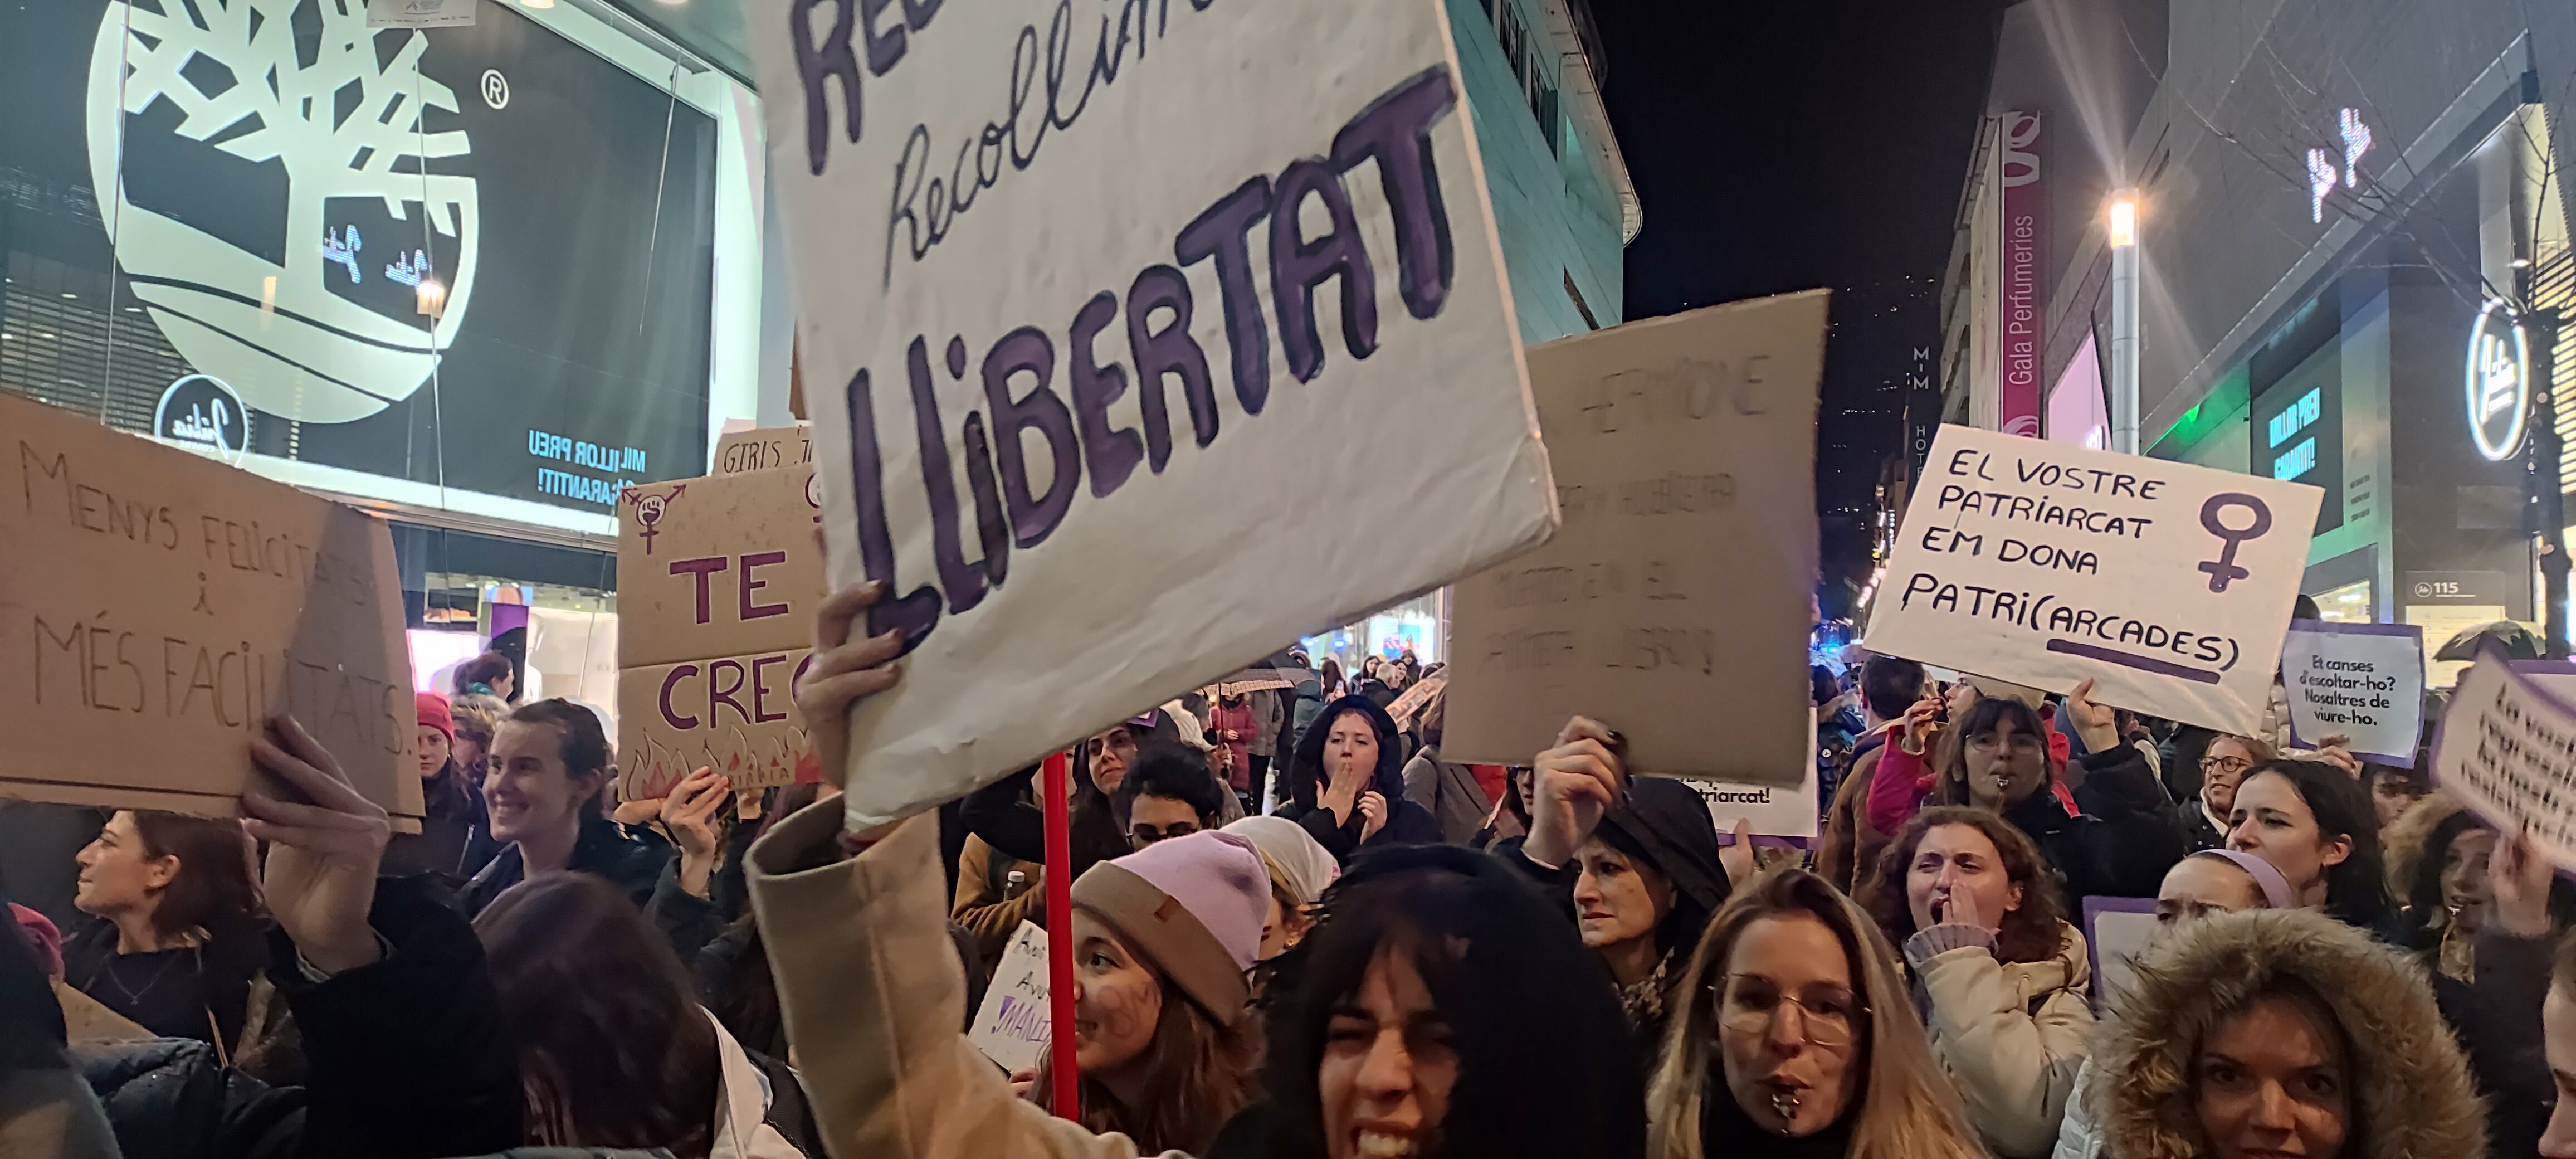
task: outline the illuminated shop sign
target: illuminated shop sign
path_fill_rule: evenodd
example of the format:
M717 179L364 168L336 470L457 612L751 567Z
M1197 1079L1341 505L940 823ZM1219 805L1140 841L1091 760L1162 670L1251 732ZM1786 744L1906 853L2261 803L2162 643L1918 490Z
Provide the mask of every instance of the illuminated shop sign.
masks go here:
M2478 316L2470 336L2465 374L2465 391L2470 431L2480 453L2491 461L2510 459L2520 449L2529 409L2528 352L2526 339L2502 301L2490 301Z
M2326 199L2339 184L2349 188L2357 188L2358 180L2357 163L2374 143L2373 133L2355 108L2343 108L2340 114L2341 167L2336 166L2336 153L2324 148L2313 148L2307 151L2307 168L2312 198L2312 221L2321 223Z

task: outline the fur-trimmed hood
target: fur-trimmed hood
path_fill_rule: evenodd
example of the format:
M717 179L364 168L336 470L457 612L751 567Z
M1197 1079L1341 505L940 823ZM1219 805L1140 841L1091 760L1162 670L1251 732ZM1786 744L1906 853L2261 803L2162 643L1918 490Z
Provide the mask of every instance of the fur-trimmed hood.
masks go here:
M2285 977L2303 981L2324 1001L2354 1047L2349 1154L2356 1159L2469 1159L2486 1154L2486 1120L2464 1057L2438 1012L2428 976L2418 964L2316 910L2264 910L2202 918L2141 958L2134 984L2104 1027L2094 1055L2090 1098L2099 1120L2104 1156L2120 1159L2191 1159L2211 1152L2192 1106L2193 1057L2224 1013L2239 1009L2274 980Z
M2445 820L2464 811L2463 803L2445 791L2436 788L2420 799L2380 834L2387 886L2391 897L2404 904L2410 901L2416 878L2426 856L2434 851L2428 849L2432 836Z

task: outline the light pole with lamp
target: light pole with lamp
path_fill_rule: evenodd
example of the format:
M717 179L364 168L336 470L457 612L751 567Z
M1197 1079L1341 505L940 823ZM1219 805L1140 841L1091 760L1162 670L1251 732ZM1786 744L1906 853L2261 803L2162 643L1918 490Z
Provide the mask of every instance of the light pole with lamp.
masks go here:
M2114 192L2108 204L2106 233L2111 255L2111 327L2109 367L2109 401L2112 449L2122 454L2139 454L2138 354L2139 320L2137 264L2139 199L2136 189L2126 188Z

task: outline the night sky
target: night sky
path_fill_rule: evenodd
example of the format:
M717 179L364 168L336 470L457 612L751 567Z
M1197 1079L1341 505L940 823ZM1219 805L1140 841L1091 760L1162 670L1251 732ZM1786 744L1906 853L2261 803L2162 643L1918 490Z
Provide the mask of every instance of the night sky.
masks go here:
M1825 576L1866 574L1868 520L1881 464L1901 443L1898 415L1913 349L1937 344L1939 287L1988 73L2000 7L1994 0L1843 0L1790 4L1735 0L1591 0L1606 45L1608 110L1644 207L1645 229L1626 249L1626 316L1636 320L1739 299L1824 286L1835 290L1818 434L1818 508L1825 521Z

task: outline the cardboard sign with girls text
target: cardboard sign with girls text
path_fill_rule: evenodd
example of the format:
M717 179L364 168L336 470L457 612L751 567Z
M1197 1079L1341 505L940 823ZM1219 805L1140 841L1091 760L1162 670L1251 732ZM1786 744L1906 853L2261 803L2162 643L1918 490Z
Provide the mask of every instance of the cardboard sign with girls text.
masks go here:
M816 476L810 467L766 470L628 487L619 500L619 768L622 799L660 798L693 768L714 767L742 790L791 783L808 748L802 721L793 707L793 680L809 654L814 610L822 594L822 563L814 532L819 510Z
M82 415L0 394L0 455L6 455L5 494L0 494L0 797L233 817L248 786L296 799L251 762L249 746L271 714L292 714L332 753L358 791L393 814L397 830L416 831L422 808L411 682L392 541L383 521L220 462L110 428Z
M906 651L901 683L855 707L847 809L854 823L875 824L953 799L1111 722L1257 662L1300 634L1432 589L1542 542L1556 517L1445 0L1035 4L750 0L745 17L797 298L796 356L825 487L832 588L882 580L892 593L867 616L865 633L899 632Z

